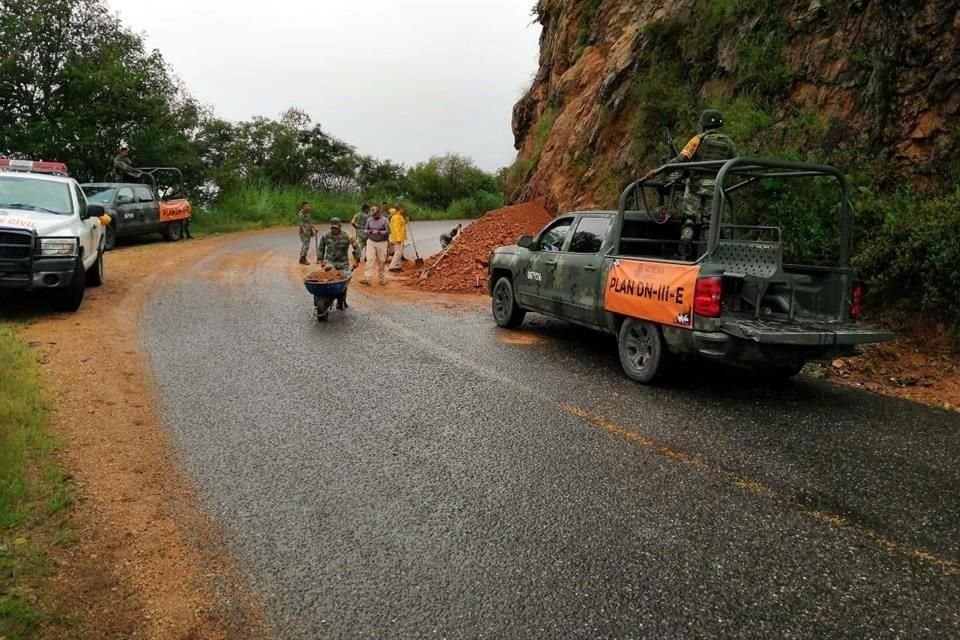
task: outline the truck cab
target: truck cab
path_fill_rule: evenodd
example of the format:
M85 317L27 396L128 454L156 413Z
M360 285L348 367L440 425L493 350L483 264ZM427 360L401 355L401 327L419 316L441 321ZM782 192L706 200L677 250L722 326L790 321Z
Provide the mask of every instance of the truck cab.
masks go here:
M665 165L648 177L629 184L621 195L618 211L578 212L558 216L535 237L521 237L515 246L498 248L491 256L489 285L495 322L504 327L519 327L526 312L533 311L618 336L621 363L628 376L643 383L656 380L671 360L693 356L748 366L768 377L791 377L807 362L854 354L856 345L890 339L892 334L860 325L863 289L849 263L852 214L846 178L834 167L770 160L743 158L725 161ZM678 176L695 171L717 177L707 211L692 217L679 207ZM813 181L800 189L791 188L795 181Z
M102 206L89 204L79 184L67 175L67 167L60 163L0 159L0 289L47 290L55 308L62 311L76 311L82 303L86 286L100 286L103 281L104 224L109 221Z

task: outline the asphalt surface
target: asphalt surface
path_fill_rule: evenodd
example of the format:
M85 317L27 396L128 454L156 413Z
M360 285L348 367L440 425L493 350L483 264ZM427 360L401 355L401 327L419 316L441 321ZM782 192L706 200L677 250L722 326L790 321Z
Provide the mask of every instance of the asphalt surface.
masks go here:
M957 638L960 629L960 416L805 379L768 387L726 369L692 368L660 388L638 386L622 376L613 340L531 315L518 333L498 330L483 305L384 295L351 285L351 308L320 326L312 315L311 299L296 280L295 233L242 236L157 293L144 322L144 339L162 394L166 417L207 509L222 525L279 638ZM219 272L246 255L260 256L256 264L225 280ZM433 250L426 242L450 224L419 226L421 251Z

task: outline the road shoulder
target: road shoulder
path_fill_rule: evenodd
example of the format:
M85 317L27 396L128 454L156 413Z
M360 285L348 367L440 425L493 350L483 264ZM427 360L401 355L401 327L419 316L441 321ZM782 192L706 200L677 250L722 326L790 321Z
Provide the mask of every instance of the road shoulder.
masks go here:
M56 567L49 596L58 615L48 626L43 637L147 637L258 638L268 636L260 610L226 553L216 526L198 510L195 489L181 465L159 413L154 383L140 345L139 316L152 291L224 241L221 237L174 246L153 244L126 248L106 254L106 285L90 290L80 311L72 315L42 313L18 334L37 354L42 380L54 406L49 415L50 429L60 441L59 458L71 481L76 501L69 514L75 542L53 552Z

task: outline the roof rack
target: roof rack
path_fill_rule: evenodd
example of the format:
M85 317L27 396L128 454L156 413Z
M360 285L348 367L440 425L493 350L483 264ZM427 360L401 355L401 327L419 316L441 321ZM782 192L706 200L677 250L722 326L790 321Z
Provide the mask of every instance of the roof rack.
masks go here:
M68 176L67 166L63 163L57 162L49 162L0 158L0 170L51 174L61 176Z

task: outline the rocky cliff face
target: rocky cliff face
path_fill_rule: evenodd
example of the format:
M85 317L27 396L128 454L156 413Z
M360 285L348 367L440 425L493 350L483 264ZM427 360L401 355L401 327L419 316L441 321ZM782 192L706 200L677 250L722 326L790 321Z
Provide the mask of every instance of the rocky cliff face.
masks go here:
M666 154L661 142L664 127L674 127L679 144L696 131L696 116L703 107L715 106L725 111L729 129L744 153L798 157L831 161L873 185L886 189L905 179L918 188L936 189L960 178L960 54L960 2L929 0L769 0L539 0L536 10L542 29L539 71L530 89L514 108L513 129L519 158L508 174L508 196L524 200L543 197L554 210L612 205L624 181Z

